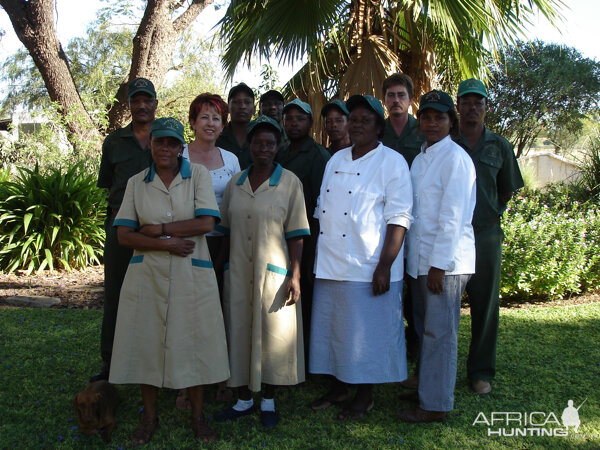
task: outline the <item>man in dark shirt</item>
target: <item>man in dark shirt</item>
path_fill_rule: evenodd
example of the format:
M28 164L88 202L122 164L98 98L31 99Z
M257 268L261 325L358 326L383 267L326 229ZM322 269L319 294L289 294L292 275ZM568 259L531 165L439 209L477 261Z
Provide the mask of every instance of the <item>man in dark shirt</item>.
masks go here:
M383 102L388 112L382 142L384 145L397 151L405 158L410 168L413 160L420 151L421 145L424 141L420 133L416 119L408 113L408 109L411 104L414 94L413 82L408 75L396 73L385 79L382 86L383 96Z
M284 128L290 141L289 146L278 153L277 160L283 167L293 172L302 181L306 208L311 234L304 241L301 270L301 294L304 338L305 344L305 361L308 361L308 347L310 332L310 322L312 305L313 273L315 251L318 232L318 221L313 217L326 164L329 158L328 152L309 135L312 124L312 111L310 105L296 98L284 106L283 111Z
M485 128L484 121L488 105L488 93L481 80L469 79L460 83L457 96L457 108L460 116L459 127L460 133L456 140L472 158L476 171L476 202L472 223L474 231L476 254L476 264L475 273L468 282L466 289L470 305L472 334L467 366L467 374L473 390L480 395L491 392L491 381L495 375L497 338L499 319L499 298L502 242L504 235L500 225L500 220L508 202L515 191L524 186L523 180L511 145L507 140Z
M397 73L385 79L382 86L383 102L388 112L388 117L385 122L384 135L382 141L384 145L395 150L403 156L410 167L414 159L419 153L424 139L420 133L417 120L407 112L414 97L414 89L412 80L408 75ZM406 283L403 298L403 310L407 325L405 332L407 351L407 356L412 359L418 359L419 347L418 338L413 326L412 303L412 295ZM416 388L417 379L411 376L403 385L410 388Z
M273 119L281 126L282 132L281 141L279 147L279 151L281 151L289 145L289 140L283 128L283 115L284 97L278 90L269 90L261 95L259 102L259 115L264 115Z
M89 381L106 380L109 375L120 290L133 250L119 245L116 230L113 226L113 221L120 207L129 178L147 168L151 162L151 154L148 146L150 138L150 126L154 120L158 103L154 86L148 79L136 78L129 83L128 88L129 104L132 120L130 124L109 134L104 140L97 186L108 190L108 203L105 227L106 237L104 251L104 310L101 334L101 348L102 366L101 371L91 377Z
M275 90L269 90L264 93L260 96L259 103L259 115L265 115L275 120L278 124L282 124L283 115L284 99L283 95L279 91Z
M243 82L230 89L228 96L228 104L230 120L223 130L216 142L216 146L233 153L237 156L242 170L248 167L251 162L251 158L246 138L248 125L256 111L255 100L255 96L253 90Z

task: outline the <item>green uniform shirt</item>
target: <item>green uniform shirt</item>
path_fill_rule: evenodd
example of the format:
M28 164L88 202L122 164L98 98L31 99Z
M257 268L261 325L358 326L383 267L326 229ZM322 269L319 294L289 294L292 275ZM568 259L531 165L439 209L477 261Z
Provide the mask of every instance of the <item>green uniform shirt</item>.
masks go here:
M308 216L312 217L316 205L316 201L320 193L320 188L326 164L330 157L328 152L311 138L309 136L303 143L299 150L293 155L289 155L289 146L279 152L276 159L284 168L289 170L295 174L300 180L303 186L306 209Z
M244 170L250 165L252 161L249 149L249 145L246 140L242 146L239 145L237 140L231 129L231 123L228 123L216 141L216 146L235 154L238 158L241 170Z
M120 208L123 198L128 180L134 175L149 167L152 160L151 153L148 148L142 148L139 143L133 132L132 123L125 127L114 131L105 138L102 148L102 154L97 186L101 188L106 188L109 190L108 201L109 208L116 209Z
M524 186L524 184L512 146L506 139L484 128L484 133L477 143L474 149L471 149L466 139L461 134L454 140L464 148L471 157L474 163L476 171L476 183L477 187L476 202L472 223L475 228L484 228L497 222L507 206L499 196L513 192Z
M385 122L384 137L383 135L382 141L383 145L393 149L400 153L404 157L410 168L414 159L420 152L422 143L424 142L424 139L420 132L417 120L412 116L408 114L408 120L400 136L397 135L388 117Z

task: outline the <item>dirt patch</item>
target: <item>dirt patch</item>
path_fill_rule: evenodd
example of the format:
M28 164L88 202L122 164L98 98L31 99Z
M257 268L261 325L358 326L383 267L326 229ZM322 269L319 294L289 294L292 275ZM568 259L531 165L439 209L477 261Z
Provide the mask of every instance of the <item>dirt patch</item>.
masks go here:
M576 296L571 296L564 299L548 300L550 299L538 299L532 298L525 302L520 301L517 299L500 299L500 310L525 309L529 309L538 307L571 306L596 302L600 302L600 291L596 291ZM461 307L461 312L464 314L470 314L469 303L464 301Z
M5 301L6 297L19 296L45 296L57 298L61 300L60 304L52 307L59 308L101 309L103 305L103 266L94 266L82 271L64 272L53 272L45 271L28 275L17 273L8 275L0 273L0 307L9 307ZM532 299L524 303L513 300L501 300L501 309L522 309L551 306L568 306L596 302L600 302L600 292L594 292L570 297L565 299L549 300L538 300ZM462 309L462 313L469 313L469 306L465 302Z
M26 275L15 273L9 275L0 273L0 307L8 307L5 300L7 297L18 296L41 296L54 297L61 300L60 304L52 307L59 308L98 309L103 308L103 266L94 266L81 271L63 272L56 271L52 272L48 271Z

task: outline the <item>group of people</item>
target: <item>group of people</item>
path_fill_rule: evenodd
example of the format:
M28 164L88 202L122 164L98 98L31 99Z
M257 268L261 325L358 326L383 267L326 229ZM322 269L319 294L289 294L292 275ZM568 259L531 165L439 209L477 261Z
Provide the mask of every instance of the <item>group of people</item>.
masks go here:
M230 88L227 103L216 94L201 94L190 104L189 123L195 139L186 144L183 125L174 118L154 118L158 103L153 83L143 78L134 79L127 86L132 123L108 135L103 146L98 186L108 189L105 254L105 303L101 337L102 369L91 380L107 379L114 384L140 384L144 411L141 424L130 437L134 446L148 442L159 425L156 396L160 387L179 389L182 408L190 405L194 435L205 442L217 438L203 414L203 385L219 383L218 399L238 395L235 404L213 415L216 421L234 420L257 411L252 393L261 391L260 420L267 429L280 421L275 404L276 386L303 383L306 371L331 377L331 388L309 405L314 411L341 404L338 420L358 419L374 407L373 384L398 382L412 390L402 396L418 406L399 410L400 421L413 422L442 421L453 408L457 366L457 340L461 297L466 288L472 312L472 337L466 372L475 393L489 394L495 366L502 232L499 221L510 195L523 184L510 143L483 127L488 95L482 82L470 78L459 85L457 107L449 94L434 89L421 97L416 119L407 113L415 95L410 77L395 73L383 83L383 103L371 95L351 95L347 101L333 100L321 109L330 146L326 149L309 136L314 116L310 105L297 98L285 104L283 95L274 89L261 95L256 119L254 91L243 83ZM417 362L415 375L408 377L407 349Z

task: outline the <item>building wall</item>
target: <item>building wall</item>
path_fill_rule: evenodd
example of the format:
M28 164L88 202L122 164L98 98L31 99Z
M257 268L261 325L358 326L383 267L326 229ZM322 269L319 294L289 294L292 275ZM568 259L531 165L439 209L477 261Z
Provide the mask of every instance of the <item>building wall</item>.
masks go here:
M519 158L518 162L522 172L529 173L533 176L533 180L534 187L540 188L552 182L567 181L574 181L580 178L580 170L576 162L550 152L543 152L528 155L524 157Z

